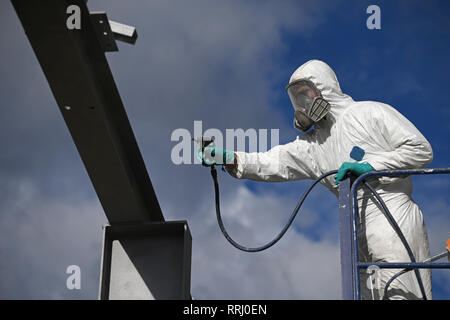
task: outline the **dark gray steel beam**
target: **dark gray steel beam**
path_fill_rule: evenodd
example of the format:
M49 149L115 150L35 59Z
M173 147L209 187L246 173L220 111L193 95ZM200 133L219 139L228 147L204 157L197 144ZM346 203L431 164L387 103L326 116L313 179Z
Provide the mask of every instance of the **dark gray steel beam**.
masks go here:
M98 39L84 0L41 0L37 1L21 0L11 0L45 75L65 121L108 219L111 224L128 221L165 221L148 174L104 53ZM81 29L67 30L66 21L69 16L66 12L68 5L78 5L81 10Z
M125 300L182 299L191 299L190 292L192 238L186 221L170 221L168 222L155 222L131 224L127 223L104 227L104 232L102 262L99 298L103 300Z
M135 27L130 26L113 21L109 20L109 24L112 31L115 39L124 42L126 42L134 45L138 36Z
M97 35L97 38L104 52L112 52L119 51L116 43L114 34L110 26L107 16L105 12L91 12L90 14L91 20Z

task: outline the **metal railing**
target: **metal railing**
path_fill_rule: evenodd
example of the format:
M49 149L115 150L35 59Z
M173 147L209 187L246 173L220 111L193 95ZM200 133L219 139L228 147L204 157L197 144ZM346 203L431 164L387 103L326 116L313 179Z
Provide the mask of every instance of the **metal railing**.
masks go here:
M339 221L340 228L342 289L344 299L361 299L360 276L360 270L374 266L380 268L404 269L416 272L417 269L425 268L434 269L450 269L450 263L411 262L382 263L370 262L360 262L358 251L358 235L357 231L358 219L358 205L357 192L359 186L370 178L382 176L401 176L420 175L443 174L450 174L450 168L437 168L433 169L407 170L377 171L373 171L359 176L351 186L350 178L341 182L340 192Z

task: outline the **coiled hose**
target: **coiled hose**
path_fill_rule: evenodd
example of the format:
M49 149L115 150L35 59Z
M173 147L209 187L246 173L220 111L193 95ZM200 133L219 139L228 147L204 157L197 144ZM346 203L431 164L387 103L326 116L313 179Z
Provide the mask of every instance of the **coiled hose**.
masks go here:
M215 197L216 215L219 226L222 233L229 243L238 249L247 252L259 252L268 249L278 242L284 235L294 220L302 205L306 198L317 183L318 183L323 179L338 172L336 169L325 173L312 182L304 193L292 213L288 221L279 233L274 239L262 246L252 248L241 245L232 239L226 230L222 220L220 209L220 195L216 169L213 164L211 167L211 174L213 179L215 192ZM382 199L374 189L364 180L364 185L370 190L380 203L389 222L401 240L412 262L416 261L411 249L407 241L395 220L390 213L387 207ZM427 299L419 271L415 268L415 272L424 301ZM395 274L388 282L386 286L387 287L400 274Z

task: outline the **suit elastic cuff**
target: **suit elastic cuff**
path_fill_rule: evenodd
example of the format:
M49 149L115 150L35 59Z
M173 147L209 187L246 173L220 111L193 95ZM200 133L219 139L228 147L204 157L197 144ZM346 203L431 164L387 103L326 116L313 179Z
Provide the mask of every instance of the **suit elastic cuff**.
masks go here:
M243 177L245 168L245 152L235 152L235 153L237 157L236 165L234 166L225 166L228 173L234 177L238 179L240 179Z

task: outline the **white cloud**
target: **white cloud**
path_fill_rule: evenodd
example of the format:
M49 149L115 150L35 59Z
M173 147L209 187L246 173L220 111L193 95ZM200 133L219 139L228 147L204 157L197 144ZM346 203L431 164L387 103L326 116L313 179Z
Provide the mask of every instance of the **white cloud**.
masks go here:
M2 237L0 244L0 299L64 299L94 298L93 293L97 292L100 269L101 240L102 236L101 225L106 222L100 205L97 200L75 203L69 197L60 199L45 197L34 182L26 179L10 181L0 178L0 182L2 194L6 196L0 205L0 233ZM81 285L83 290L77 290L71 291L66 288L66 268L70 265L79 265L82 273Z

